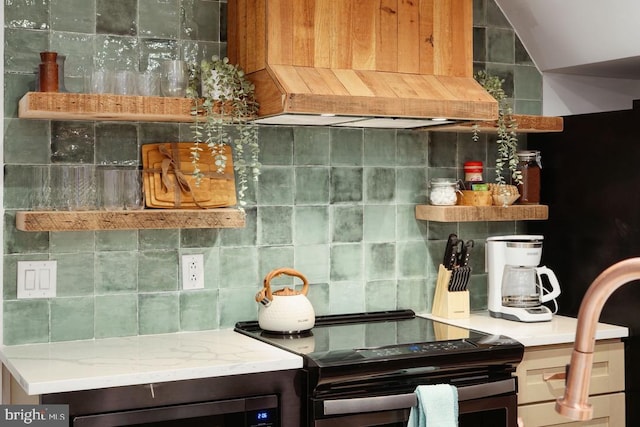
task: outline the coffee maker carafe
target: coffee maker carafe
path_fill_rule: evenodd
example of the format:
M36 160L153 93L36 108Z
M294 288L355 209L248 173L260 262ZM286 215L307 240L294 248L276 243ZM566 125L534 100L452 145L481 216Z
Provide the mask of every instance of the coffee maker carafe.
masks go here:
M532 322L549 321L552 317L552 311L542 303L553 300L560 295L560 289L558 281L553 271L546 267L539 265L541 259L543 236L537 235L512 235L510 236L495 236L487 238L486 257L486 270L488 274L488 306L489 312L492 317L524 322ZM543 284L543 277L547 278L552 289L548 290Z

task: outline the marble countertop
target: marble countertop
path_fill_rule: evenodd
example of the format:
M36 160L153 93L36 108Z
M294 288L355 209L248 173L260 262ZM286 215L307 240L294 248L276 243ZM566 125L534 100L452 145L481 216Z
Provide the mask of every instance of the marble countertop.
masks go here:
M545 345L573 343L575 339L575 334L577 323L577 319L570 317L556 315L548 322L527 323L494 318L490 316L488 312L477 312L464 319L448 319L428 314L420 314L422 316L443 322L452 325L496 335L504 335L517 340L522 343L525 347ZM628 328L621 326L599 323L596 330L596 340L628 337Z
M112 338L95 340L9 346L0 346L0 359L27 394L33 395L131 385L163 382L302 368L302 358L296 355L227 329L221 330Z

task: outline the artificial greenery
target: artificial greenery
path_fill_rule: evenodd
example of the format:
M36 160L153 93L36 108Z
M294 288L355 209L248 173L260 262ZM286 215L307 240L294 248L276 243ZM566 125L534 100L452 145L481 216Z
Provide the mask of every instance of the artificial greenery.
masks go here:
M495 98L498 103L497 136L498 151L495 166L497 184L506 184L504 176L505 166L509 171L512 183L517 184L522 184L522 173L517 169L518 164L517 147L518 142L517 133L517 123L514 117L512 108L508 101L502 86L505 81L498 77L489 75L484 71L479 71L474 77L487 92ZM478 128L474 125L473 132L473 140L477 142L478 136Z
M244 72L238 65L230 63L228 58L213 57L209 60L202 60L198 66L192 65L190 69L190 78L188 94L194 101L193 106L194 122L192 126L195 144L191 154L197 185L204 176L198 165L203 149L200 144L206 144L214 158L218 173L224 172L227 159L222 149L223 145L230 145L234 154L234 167L238 189L238 204L242 209L246 204L245 198L250 174L253 181L257 181L260 172L258 136L257 126L249 120L257 115L258 104L255 98L255 87L246 77Z

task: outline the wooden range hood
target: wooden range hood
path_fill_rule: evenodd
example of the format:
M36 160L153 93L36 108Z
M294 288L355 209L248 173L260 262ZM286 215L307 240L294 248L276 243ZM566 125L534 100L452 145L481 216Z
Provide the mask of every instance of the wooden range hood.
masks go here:
M260 107L258 123L336 125L340 126L409 128L443 124L458 121L494 121L498 114L497 102L473 78L472 60L473 0L228 0L228 56L232 62L240 65L254 83Z

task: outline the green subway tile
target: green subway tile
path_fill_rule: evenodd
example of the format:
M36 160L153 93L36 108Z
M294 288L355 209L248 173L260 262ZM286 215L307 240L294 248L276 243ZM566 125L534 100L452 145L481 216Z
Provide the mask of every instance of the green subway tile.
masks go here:
M457 166L461 172L460 173L460 178L464 177L463 167L465 161L482 161L484 166L486 166L487 148L487 139L485 134L478 138L478 141L473 141L471 133L459 133L458 135L457 142L459 155L458 156L458 162ZM486 171L483 171L483 177L487 176Z
M364 312L365 310L364 297L364 284L361 282L337 282L330 285L331 290L330 299L330 305L332 313L351 313Z
M396 238L396 205L366 205L364 208L363 229L364 231L363 240L367 242L393 242Z
M363 162L365 166L387 166L391 167L396 165L396 154L397 150L396 139L396 131L384 129L364 129L364 157Z
M396 276L396 257L395 253L396 247L395 243L371 243L365 245L365 277L367 281L387 279L394 279Z
M426 166L427 162L427 152L430 135L432 135L432 133L420 131L397 130L397 166Z
M4 159L5 163L48 164L50 161L49 122L44 120L32 120L4 119Z
M94 150L95 146L94 137L94 126L92 122L74 121L53 121L51 127L51 151L52 149L51 161L55 163L83 163L94 164Z
M486 49L487 45L486 36L486 28L482 27L473 27L473 60L476 62L486 62L487 57L487 53Z
M330 153L330 133L329 129L321 127L295 127L293 131L294 137L294 163L297 165L317 165L324 166L329 165Z
M514 112L519 114L538 115L542 115L542 101L530 100L516 100L514 108Z
M93 231L70 231L66 232L51 232L50 237L50 253L68 253L93 252L95 248L95 235Z
M407 205L396 205L397 241L414 240L421 240L427 237L427 224L433 221L427 221L417 220L415 217L415 205L411 204Z
M138 34L136 16L137 18L137 0L96 0L96 33L103 34L108 34L134 36Z
M260 152L260 162L264 165L293 165L293 127L269 126L258 126L259 133L258 136L261 149Z
M180 232L180 246L183 248L196 248L217 246L219 237L220 231L216 229L182 229Z
M246 287L224 288L219 291L220 324L219 325L220 328L233 328L238 321L256 320L258 307L254 297L257 288L254 286L252 287Z
M427 172L426 168L398 168L396 171L396 192L395 199L397 203L403 203L424 204L428 203Z
M18 112L19 102L26 92L35 91L35 76L32 74L18 74L8 73L4 75L4 113L5 121L9 118L18 118ZM7 152L5 152L5 162L12 163L13 161L7 158ZM4 146L5 151L10 141L4 140ZM25 148L15 144L10 144L16 148Z
M69 92L77 93L85 91L85 78L88 72L93 67L93 59L95 54L94 47L94 42L95 36L90 34L71 32L54 32L51 37L51 50L58 52L59 55L64 55L65 59L62 68L58 71L64 73L64 88Z
M46 0L35 2L28 0L14 0L16 1L5 2L4 9L4 22L6 27L14 28L37 29L42 30L50 27L49 16L50 4L50 0Z
M49 303L47 299L40 300L27 300L5 301L3 305L3 343L6 345L12 345L34 343L41 343L49 341Z
M95 297L95 337L100 338L119 337L137 335L138 331L138 294L129 294L105 295Z
M488 28L487 30L488 44L487 58L489 62L497 63L512 64L515 62L515 48L514 33L512 29Z
M329 245L297 245L294 250L295 263L294 268L306 276L310 283L328 283L330 267L329 263L330 257Z
M180 327L180 302L179 293L175 292L167 292L165 293L147 293L138 295L138 329L140 335L169 333L179 331Z
M333 223L332 230L332 236L331 241L335 243L338 242L358 242L362 240L363 236L363 207L356 205L332 206L333 212L332 219Z
M137 232L133 232L130 230L115 230L111 231L96 231L96 251L117 251L136 250L138 247L138 236Z
M174 249L169 251L146 251L138 253L138 292L144 292L176 291L178 288L178 255Z
M458 224L454 223L438 222L432 221L428 221L428 238L430 241L439 240L446 241L451 233L458 233ZM444 250L444 245L442 249Z
M363 163L363 129L339 128L333 128L330 130L331 144L331 166L361 166Z
M332 313L331 311L329 297L330 299L330 288L329 284L325 283L314 283L309 285L309 289L307 295L307 297L311 303L314 309L316 316L321 315L328 315Z
M179 124L173 123L146 123L142 122L138 124L138 137L140 144L155 143L163 141L175 141L180 140L180 128Z
M5 211L4 222L4 254L27 253L44 253L48 251L49 247L49 232L25 232L17 230L15 226L15 212L9 211Z
M540 94L542 90L542 76L535 66L516 66L514 70L514 85L515 83L514 94L515 98L521 100L540 100Z
M29 189L36 185L34 171L34 167L17 165L6 165L4 169L5 173L4 184L4 206L8 209L29 209L32 201L31 195Z
M486 4L487 0L473 0L473 25L484 25L486 21Z
M217 310L218 302L218 290L194 290L181 292L180 297L180 330L185 331L190 331L214 329L218 328L218 314Z
M220 230L221 244L223 246L252 246L256 245L257 239L257 208L248 208L244 210L246 214L245 221L245 225L243 228L229 229L224 229Z
M294 182L293 169L289 168L263 167L261 171L259 182L258 196L257 200L260 205L292 205L294 192L293 183Z
M94 295L94 289L95 276L94 267L94 253L76 253L74 254L52 254L51 259L57 261L57 296L62 297Z
M264 245L292 244L293 210L291 207L281 207L275 206L273 207L258 207L258 227L259 233L258 244Z
M457 167L457 134L450 132L430 132L429 151L429 167Z
M516 33L515 40L515 63L521 65L534 65L533 62L526 49L519 38Z
M139 15L138 35L145 37L149 37L163 39L178 39L180 31L180 22L183 22L186 28L183 31L187 39L191 35L198 39L201 34L189 34L194 32L198 32L199 28L194 28L191 22L194 16L192 16L193 8L192 1L184 1L184 10L180 11L180 0L138 0L139 10ZM211 14L207 13L213 6L209 8L202 8L200 19L211 19L210 23L211 27L217 27L212 19ZM185 14L181 17L181 12ZM201 39L206 40L203 36Z
M417 312L431 312L431 304L434 285L428 285L428 281L425 279L407 279L405 280L398 280L398 308L411 309Z
M94 33L96 26L96 16L95 1L79 0L54 1L51 2L51 26L52 30L57 31L84 33Z
M201 40L218 41L220 38L220 2L216 1L202 0L183 0L180 12L184 14L181 38L195 40ZM176 6L176 13L172 16L165 12L165 21L172 22L178 22L178 9ZM142 33L146 29L141 20L140 28ZM162 4L162 8L154 7L157 9L162 10L166 9L166 5ZM160 0L150 0L154 3L160 2ZM139 1L142 10L143 1ZM156 19L156 25L162 21ZM150 13L149 18L153 17L153 13Z
M389 168L364 168L365 192L365 202L369 203L390 202L395 201L396 181L396 174L395 169Z
M221 287L229 288L256 285L260 283L262 278L258 278L258 260L256 247L245 247L241 248L221 248L220 253L220 263Z
M331 169L330 186L331 184L330 203L351 202L358 202L362 201L363 195L363 172L362 168L338 167Z
M79 297L75 298L56 298L51 300L51 335L50 339L52 342L77 340L94 338L94 301L92 297Z
M98 123L95 127L95 154L96 164L136 165L139 163L139 159L137 139L138 130L136 124L124 124Z
M425 241L414 241L410 242L401 242L397 243L398 257L397 256L398 272L398 278L422 278L427 276L429 256L428 257L427 245Z
M480 274L478 275L472 275L469 284L470 310L475 311L481 311L487 309L487 274Z
M397 307L397 283L393 280L382 280L378 281L370 281L365 284L365 307L366 311L378 311L395 310Z
M179 229L142 229L138 231L139 247L140 250L165 249L172 249L178 247L179 243Z
M329 210L328 206L301 206L294 209L295 226L294 244L299 245L303 245L327 243L329 238Z
M120 69L137 70L139 65L139 39L133 37L129 37L110 35L97 35L95 45L101 47L96 49L96 56L94 59L94 66L99 67L105 67L111 69ZM110 0L101 0L104 1L112 1Z
M96 252L95 269L95 290L96 294L101 294L131 292L137 290L137 253L133 252Z
M331 281L352 281L361 280L363 276L363 248L361 244L358 243L354 244L347 244L331 245L330 260L331 265L330 276Z
M40 62L40 58L39 53L49 49L48 32L28 29L5 28L4 33L4 72L34 73Z
M262 279L270 272L275 269L279 268L292 267L294 264L294 250L292 246L273 246L269 247L258 247L258 258L259 262L258 267L259 277Z
M177 58L180 50L180 45L177 40L157 39L140 39L140 63L139 67L140 71L151 71L160 72L160 68L163 62L170 58ZM158 125L165 126L169 125L179 131L183 127L188 136L183 138L169 137L165 136L161 139L154 140L149 140L149 142L177 141L194 141L193 132L190 125L186 124L181 125L176 123L155 123L152 125ZM193 61L194 63L200 61ZM172 133L176 131L171 130Z
M498 5L494 0L486 0L486 22L487 26L492 27L498 27L509 28L511 27L508 20L507 20L502 11Z
M329 180L330 172L329 168L321 167L295 167L295 204L327 204L329 201Z

